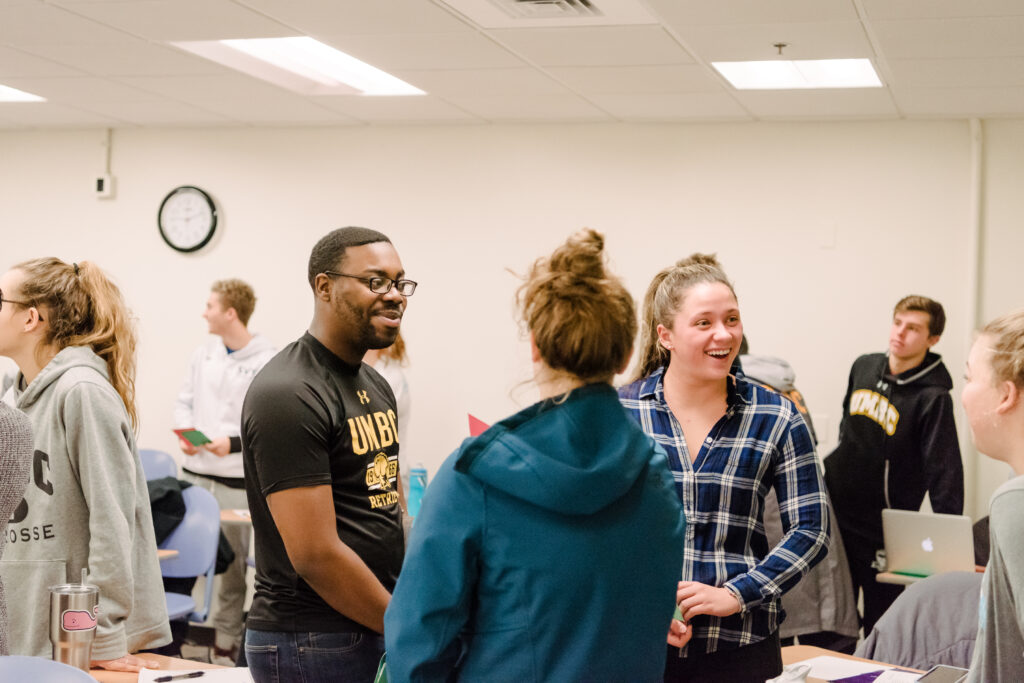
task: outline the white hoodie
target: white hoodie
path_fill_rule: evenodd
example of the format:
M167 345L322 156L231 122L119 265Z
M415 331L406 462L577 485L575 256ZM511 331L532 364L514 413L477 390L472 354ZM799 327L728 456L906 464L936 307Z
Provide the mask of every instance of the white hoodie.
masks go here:
M224 436L235 437L240 434L242 404L251 381L259 371L278 352L267 339L257 334L241 349L229 354L220 337L213 337L205 344L197 349L191 358L190 367L176 401L174 416L175 428L196 428L212 439ZM244 477L241 451L220 458L201 447L195 456L184 456L183 468L195 473L220 477L239 478Z

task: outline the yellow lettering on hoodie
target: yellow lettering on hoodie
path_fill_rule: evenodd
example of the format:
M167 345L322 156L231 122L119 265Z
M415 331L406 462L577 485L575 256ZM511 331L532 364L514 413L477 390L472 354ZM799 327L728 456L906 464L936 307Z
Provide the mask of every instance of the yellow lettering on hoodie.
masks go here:
M899 413L884 395L865 389L861 389L854 392L851 396L849 404L849 412L851 416L860 415L867 417L879 424L889 436L894 435L899 421Z

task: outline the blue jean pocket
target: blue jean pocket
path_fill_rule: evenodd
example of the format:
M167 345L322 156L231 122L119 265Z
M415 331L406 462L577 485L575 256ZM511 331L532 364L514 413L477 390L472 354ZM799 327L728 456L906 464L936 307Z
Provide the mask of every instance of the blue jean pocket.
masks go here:
M255 683L281 683L281 677L278 667L278 653L276 645L253 645L245 644L246 657L250 672Z

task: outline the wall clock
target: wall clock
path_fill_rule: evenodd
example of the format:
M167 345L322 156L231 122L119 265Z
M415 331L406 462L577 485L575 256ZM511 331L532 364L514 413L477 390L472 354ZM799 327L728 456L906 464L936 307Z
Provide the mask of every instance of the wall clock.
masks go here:
M171 191L163 200L158 211L158 226L162 237L169 246L180 252L194 252L206 245L213 237L217 224L217 212L214 202L208 193L195 186L180 186Z

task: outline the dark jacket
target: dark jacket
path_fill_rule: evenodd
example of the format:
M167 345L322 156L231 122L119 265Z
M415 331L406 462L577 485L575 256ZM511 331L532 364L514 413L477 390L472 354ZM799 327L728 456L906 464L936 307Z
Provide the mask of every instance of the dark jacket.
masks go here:
M962 514L964 500L964 478L951 398L952 380L939 355L929 352L921 364L896 376L890 374L887 354L862 355L853 365L845 398L838 446L825 461L825 478L849 555L872 555L883 546L881 510L887 508L919 510L927 491L935 513Z
M445 462L426 491L412 531L405 562L384 621L391 681L662 681L666 651L665 638L673 610L683 551L684 520L663 449L645 434L620 405L615 390L607 384L594 384L575 389L563 402L544 400L498 423L479 436L467 440Z

